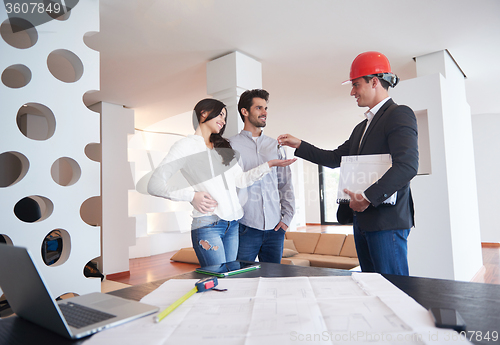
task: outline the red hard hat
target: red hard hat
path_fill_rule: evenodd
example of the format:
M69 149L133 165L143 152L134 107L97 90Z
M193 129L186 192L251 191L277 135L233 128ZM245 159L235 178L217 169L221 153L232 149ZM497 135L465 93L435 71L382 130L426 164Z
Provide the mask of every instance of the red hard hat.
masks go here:
M352 63L350 71L350 79L344 82L345 83L364 76L382 74L389 74L394 75L391 71L390 63L386 56L381 53L373 51L370 51L359 54Z

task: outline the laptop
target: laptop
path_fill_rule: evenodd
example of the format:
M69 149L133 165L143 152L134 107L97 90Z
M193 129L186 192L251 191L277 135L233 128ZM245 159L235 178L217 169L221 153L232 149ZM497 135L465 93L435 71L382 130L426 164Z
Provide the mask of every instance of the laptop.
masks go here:
M28 249L0 243L0 286L13 311L20 317L65 337L73 339L82 338L107 328L122 324L135 319L157 312L158 307L102 293L92 293L58 301L52 296L44 280L31 257Z

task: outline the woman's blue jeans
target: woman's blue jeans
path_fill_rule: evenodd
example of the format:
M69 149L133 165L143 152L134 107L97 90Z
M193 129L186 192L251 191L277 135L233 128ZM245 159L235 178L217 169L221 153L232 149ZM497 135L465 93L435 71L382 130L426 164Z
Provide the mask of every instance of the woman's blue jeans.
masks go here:
M210 216L198 217L193 219L191 227L191 237L194 250L201 266L217 265L236 260L239 240L238 237L238 221L229 221L223 220L214 215Z

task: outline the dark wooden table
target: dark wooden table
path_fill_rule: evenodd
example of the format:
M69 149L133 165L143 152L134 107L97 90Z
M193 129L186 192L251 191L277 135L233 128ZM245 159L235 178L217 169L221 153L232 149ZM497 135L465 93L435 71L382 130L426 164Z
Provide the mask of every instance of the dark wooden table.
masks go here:
M449 280L383 275L393 284L413 298L425 308L437 307L446 308L452 308L458 310L467 323L468 339L477 344L500 344L499 340L493 341L492 332L500 333L500 285L477 283L461 282ZM17 317L13 316L0 321L0 344L17 345L50 344L54 345L81 344L86 340L74 341L68 340ZM265 277L327 276L350 275L350 271L313 267L308 267L262 263L260 269L221 279ZM134 300L139 300L147 294L151 292L168 279L164 279L150 283L142 284L111 292L110 294ZM192 272L188 272L171 279L200 279L208 276ZM486 339L488 333L490 340Z

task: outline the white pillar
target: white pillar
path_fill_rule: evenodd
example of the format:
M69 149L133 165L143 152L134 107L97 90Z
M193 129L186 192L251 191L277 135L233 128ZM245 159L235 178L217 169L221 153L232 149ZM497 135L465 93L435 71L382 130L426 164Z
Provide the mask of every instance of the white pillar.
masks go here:
M228 119L225 131L224 136L228 138L239 133L243 128L243 123L238 112L237 106L239 97L244 91L258 88L262 88L262 70L261 63L241 53L236 51L207 63L207 94L211 95L215 98L225 103L228 111Z
M127 109L122 106L104 102L101 102L91 108L101 113L101 147L102 151L101 164L101 178L102 182L101 195L102 200L101 269L104 275L129 271L129 247L135 246L135 218L129 217L129 208L128 191L134 188L134 183L128 159L128 136L134 134L134 113L133 109Z
M482 265L481 243L480 234L470 107L467 103L465 95L464 75L448 51L441 51L416 58L417 78L401 82L391 93L396 103L410 106L416 112L419 130L420 166L419 175L412 182L412 191L415 203L416 225L409 236L409 262L411 275L469 281L478 272Z

